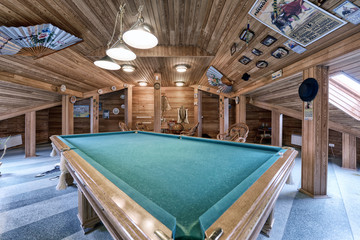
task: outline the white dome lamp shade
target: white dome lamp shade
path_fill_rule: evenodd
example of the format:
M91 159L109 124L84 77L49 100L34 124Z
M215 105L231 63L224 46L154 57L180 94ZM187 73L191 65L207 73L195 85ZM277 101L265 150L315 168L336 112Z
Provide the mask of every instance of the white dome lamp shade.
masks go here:
M111 70L119 70L121 67L112 59L108 56L106 56L102 58L102 59L94 61L94 64L99 67L104 69Z
M122 39L120 39L110 48L106 50L106 54L110 57L117 60L124 61L131 61L135 59L136 59L136 55L126 46Z
M144 19L142 17L138 19L138 20L130 30L126 31L123 35L123 39L125 43L132 47L140 49L149 49L154 47L158 44L158 40L156 36L152 34L152 30L150 26L144 23Z
M126 72L134 72L135 71L135 67L132 65L124 64L126 65L122 65L122 70Z

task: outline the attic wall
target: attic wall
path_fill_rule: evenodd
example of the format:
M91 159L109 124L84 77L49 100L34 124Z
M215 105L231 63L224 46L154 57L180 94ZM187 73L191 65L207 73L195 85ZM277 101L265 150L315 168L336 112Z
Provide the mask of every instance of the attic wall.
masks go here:
M283 146L290 146L299 149L301 149L301 146L291 144L291 135L293 134L302 136L302 121L298 119L293 118L285 115L283 115Z
M119 129L118 125L119 121L125 122L125 109L120 107L124 104L125 104L125 90L121 90L121 91L112 92L107 94L101 95L99 100L102 109L99 112L99 132L110 132L119 131ZM109 118L104 118L103 116L104 110L108 110L109 112ZM119 113L115 115L113 111L114 107L119 109ZM90 130L90 121L89 123L89 132Z
M90 133L90 116L88 117L74 117L74 134L77 134ZM79 100L73 105L84 105L89 106L89 111L90 109L90 99L82 99L84 100ZM61 116L60 114L60 118L61 120Z
M258 130L262 125L266 126L271 127L271 111L266 110L261 108L259 108L250 104L246 104L246 124L247 124L249 128L249 132L247 140L247 142L252 143L259 143L260 141L260 134ZM267 142L262 142L265 143L269 143L268 139Z
M219 96L205 92L203 92L202 95L202 133L211 137L212 138L216 138L216 137L219 132Z

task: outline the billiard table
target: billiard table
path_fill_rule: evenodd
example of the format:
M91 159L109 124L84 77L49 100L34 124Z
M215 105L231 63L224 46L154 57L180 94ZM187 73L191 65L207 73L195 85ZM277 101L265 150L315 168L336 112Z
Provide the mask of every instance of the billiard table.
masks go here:
M278 195L290 173L297 153L294 149L200 138L140 131L55 136L51 137L53 145L62 156L61 160L66 167L64 173L68 171L76 181L79 191L79 219L84 228L91 227L100 219L115 239L217 239L216 235L222 239L253 239L257 237L271 213Z

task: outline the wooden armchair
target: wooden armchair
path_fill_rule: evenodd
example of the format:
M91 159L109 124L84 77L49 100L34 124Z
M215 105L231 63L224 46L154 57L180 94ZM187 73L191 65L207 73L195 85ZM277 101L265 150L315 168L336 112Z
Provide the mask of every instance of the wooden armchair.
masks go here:
M232 125L231 125L226 132L227 133L221 134L220 133L217 135L217 139L220 140L228 140L238 142L245 142L249 132L249 130L248 126L244 123L236 123Z
M190 129L189 130L180 132L180 135L192 136L195 135L196 132L199 125L199 122Z
M144 124L141 122L137 122L135 126L137 130L142 131L149 131L148 127Z
M130 127L129 129L128 126L123 122L119 121L119 127L121 131L131 131Z

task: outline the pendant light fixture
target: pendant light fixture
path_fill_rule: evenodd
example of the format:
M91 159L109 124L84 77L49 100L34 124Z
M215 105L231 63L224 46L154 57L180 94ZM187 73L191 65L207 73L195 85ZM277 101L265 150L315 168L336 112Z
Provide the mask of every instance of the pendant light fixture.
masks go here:
M138 18L136 23L132 26L130 30L126 31L123 36L125 43L132 47L140 49L149 49L154 47L158 44L158 40L156 36L152 33L152 29L151 28L148 24L144 23L144 19L142 15L143 6L140 6L138 12Z
M121 67L112 59L108 56L104 56L102 59L98 60L95 61L94 64L99 67L104 69L111 70L119 70Z

